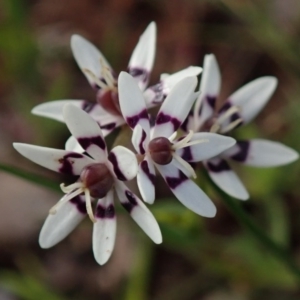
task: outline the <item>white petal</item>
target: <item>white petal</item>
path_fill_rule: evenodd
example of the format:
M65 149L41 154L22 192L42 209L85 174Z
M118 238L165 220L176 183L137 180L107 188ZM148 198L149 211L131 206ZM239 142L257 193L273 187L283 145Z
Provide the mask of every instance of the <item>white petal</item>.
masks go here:
M86 102L83 100L75 100L71 99L69 100L65 99L67 100L59 100L47 102L38 105L33 108L31 112L36 115L44 117L47 117L61 122L65 122L63 116L63 112L62 112L64 105L68 104L72 104L78 107L83 108L83 104Z
M144 129L147 134L149 133L150 127L148 114L145 102L142 93L140 89L135 81L132 76L125 72L121 72L119 76L118 82L119 98L120 107L124 118L127 123L132 129L138 124Z
M162 103L165 98L169 93L172 88L179 82L183 79L187 77L196 76L200 74L203 68L194 66L191 66L187 68L170 75L168 74L162 74L159 83L150 87L146 89L143 95L146 103L147 107L152 107Z
M238 199L242 200L246 200L249 198L249 194L241 181L234 171L233 171L225 160L217 158L208 160L204 164L210 177L219 188L229 195Z
M101 52L90 42L84 38L79 35L72 35L71 40L71 46L75 60L80 68L82 70L86 69L92 72L100 81L103 77L102 72L102 62L111 69L107 61ZM96 88L96 84L92 76L86 72L82 71L90 83L92 87Z
M55 215L49 214L44 224L40 233L39 239L39 243L42 248L49 248L55 245L65 238L78 224L82 221L86 214L85 207L85 201L83 197L78 196L67 202L58 207Z
M204 60L203 71L199 89L200 91L200 95L197 100L195 105L194 112L194 120L195 122L193 130L198 131L202 125L206 121L213 115L215 107L216 100L219 94L221 86L221 76L218 64L216 59L213 54L208 54L210 55L205 55Z
M79 153L84 153L85 151L78 142L76 138L72 136L71 135L67 141L66 140L65 146L65 150L69 151L73 151Z
M110 152L108 158L110 162L111 162L113 166L114 172L119 180L125 181L133 179L136 175L138 171L138 166L137 159L134 153L128 149L122 146L115 146Z
M95 213L96 222L93 227L93 251L95 259L101 266L106 263L110 257L114 248L116 232L116 221L115 210L113 200L113 190L108 192L105 198L101 199L98 201Z
M139 165L139 170L137 176L137 182L139 189L141 195L144 201L150 204L153 204L155 199L155 169L153 164L151 160L146 157Z
M214 217L216 214L216 207L210 199L193 181L189 179L171 163L163 166L161 165L156 165L159 171L162 175L173 193L181 203L194 212L202 216L207 217Z
M134 128L131 141L136 151L140 154L145 154L147 146L149 141L149 137L140 125L139 124Z
M75 175L79 175L84 167L95 162L95 161L88 157L82 154L70 151L49 148L26 144L18 143L14 143L13 145L16 150L22 155L28 159L44 167L54 171L59 172L63 174Z
M257 167L273 167L288 164L298 159L299 155L295 150L280 143L267 140L259 139L254 139L247 141L238 141L236 145L225 152L223 155L234 160L242 163L246 165Z
M106 161L107 155L106 144L104 139L100 128L98 123L91 118L87 113L80 109L70 104L64 105L63 112L64 118L69 129L71 133L77 140L82 147L86 152L99 162L103 162Z
M197 83L197 77L187 77L180 81L172 90L163 103L157 115L155 126L153 132L153 138L158 137L168 137L177 130L186 118L195 100L195 95L194 91L196 87Z
M190 141L203 141L203 142L183 148L176 151L181 157L187 161L192 162L196 162L208 159L220 154L221 153L231 147L236 143L235 139L214 133L201 132L194 134Z
M274 92L277 86L277 78L269 76L265 76L257 79L245 85L239 89L233 94L228 98L228 102L232 105L238 106L242 110L238 113L243 120L243 124L249 123L264 107L267 103Z
M140 37L139 41L134 50L131 57L128 67L129 72L137 81L141 90L145 90L144 89L148 83L150 74L152 70L155 56L156 46L156 26L155 22L151 22L148 26L144 32Z
M162 237L160 229L158 224L156 220L150 211L140 199L127 188L125 184L119 181L115 185L117 194L120 201L123 206L130 214L133 219L143 230L156 244L160 244L162 241Z

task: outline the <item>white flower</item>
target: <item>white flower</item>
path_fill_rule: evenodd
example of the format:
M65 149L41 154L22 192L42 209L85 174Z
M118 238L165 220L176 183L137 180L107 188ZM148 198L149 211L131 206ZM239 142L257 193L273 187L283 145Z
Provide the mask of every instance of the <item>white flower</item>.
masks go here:
M67 103L71 103L81 108L90 114L100 125L104 136L110 133L117 127L125 123L121 113L120 112L117 83L115 75L116 74L102 54L94 45L84 38L78 35L73 35L71 39L71 46L75 60L91 85L97 93L96 102L89 102L85 100L60 100L43 103L33 108L32 113L38 115L51 118L63 122L62 107ZM148 84L154 61L156 46L156 24L152 21L141 36L138 43L133 52L128 65L128 72L134 77L140 88L144 93L148 108L162 102L173 85L186 76L198 75L203 68L191 66L172 75L163 74L159 83L146 89ZM74 150L69 146L74 146L74 140L67 143L67 149Z
M66 237L87 214L94 223L93 230L93 250L96 261L102 265L109 259L114 247L116 231L116 220L114 204L114 189L122 205L130 214L135 221L155 243L162 243L162 237L159 227L154 217L139 198L129 190L123 182L134 178L137 172L137 163L135 155L129 150L121 146L117 146L108 154L102 132L97 123L86 112L68 103L63 110L64 119L70 131L88 155L69 151L53 149L25 144L15 143L14 147L21 154L34 162L51 170L64 174L80 176L75 183L68 186L61 185L62 190L67 194L51 209L40 234L39 242L42 248L52 247ZM92 203L93 199L98 199L94 214L92 208Z
M259 78L245 85L229 96L219 111L215 112L215 105L221 86L221 77L218 65L215 56L211 54L205 56L204 63L204 68L200 88L201 93L196 102L193 114L188 120L185 125L187 130L191 129L197 131L203 130L217 133L226 134L232 130L248 123L262 110L269 100L276 88L277 84L277 80L275 77L267 76ZM235 173L228 164L227 160L233 160L249 166L260 167L273 167L287 164L294 161L298 158L298 153L294 150L280 143L261 139L248 140L238 141L234 146L217 157L209 160L204 163L212 180L224 191L228 194L238 199L245 200L249 198L249 194L243 184Z
M149 117L143 95L134 80L129 74L122 72L119 77L119 95L121 111L128 125L133 129L132 142L139 158L139 170L137 176L137 181L139 189L144 200L149 203L153 203L155 198L155 187L154 183L156 167L164 178L170 189L183 204L194 212L207 217L214 217L216 213L216 208L212 202L208 197L189 177L196 175L193 169L182 157L189 156L189 162L195 162L212 157L231 147L235 143L234 139L222 136L212 133L195 133L191 132L186 136L176 141L175 140L177 130L185 119L198 94L194 92L197 84L197 76L187 77L183 79L175 85L163 103L157 115L154 127L150 130Z

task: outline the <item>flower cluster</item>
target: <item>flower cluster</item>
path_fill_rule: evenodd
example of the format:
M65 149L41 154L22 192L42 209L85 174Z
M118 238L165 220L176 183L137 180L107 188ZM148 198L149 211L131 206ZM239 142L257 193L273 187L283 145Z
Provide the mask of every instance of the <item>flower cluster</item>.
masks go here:
M243 87L229 97L219 111L215 112L215 105L220 87L220 74L215 57L211 55L205 56L204 67L199 91L197 93L198 77L203 68L192 66L171 75L163 74L157 84L147 88L154 61L156 38L156 25L152 22L142 35L130 59L127 72L122 72L117 76L99 50L82 36L72 35L71 46L75 59L89 82L96 92L96 102L90 102L83 100L61 100L40 104L32 110L34 114L52 118L66 123L71 135L66 144L65 150L54 149L19 143L14 143L15 149L25 157L42 166L59 173L76 177L76 182L67 186L61 183L61 189L65 194L57 204L52 207L41 231L39 242L42 248L49 248L61 241L88 215L93 223L93 250L96 261L101 265L107 262L113 250L116 232L116 222L114 193L133 219L156 244L163 242L159 226L153 215L143 202L153 205L155 198L155 180L157 171L161 174L170 190L181 203L194 212L205 217L215 217L216 207L210 199L192 179L197 177L196 163L202 161L213 181L228 194L240 199L247 199L249 195L241 182L226 161L232 159L248 165L259 166L276 166L291 162L298 158L298 154L293 150L278 143L262 140L237 141L226 135L232 130L251 121L271 97L277 83L276 79L272 77L260 78ZM129 126L132 131L131 140L135 153L120 145L108 150L104 138L120 125ZM141 199L129 189L125 182L136 178ZM160 105L156 115L148 109Z

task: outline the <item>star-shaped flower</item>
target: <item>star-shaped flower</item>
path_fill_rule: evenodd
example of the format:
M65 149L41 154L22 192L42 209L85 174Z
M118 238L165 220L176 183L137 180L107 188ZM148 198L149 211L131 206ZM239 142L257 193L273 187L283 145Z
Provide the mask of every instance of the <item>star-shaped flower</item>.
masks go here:
M216 100L219 94L221 83L221 77L218 65L215 56L211 54L205 56L204 62L204 66L200 88L201 93L196 102L193 114L188 120L185 128L197 131L203 130L217 133L226 134L238 127L248 124L262 110L269 100L276 88L277 84L277 80L275 77L267 76L259 78L247 84L239 89L228 98L220 109L216 113L215 108ZM245 200L249 198L248 192L236 174L231 168L227 161L233 160L246 165L257 167L273 167L287 164L294 161L298 158L298 153L294 150L280 143L262 139L240 140L231 148L224 152L219 156L205 162L204 164L212 180L224 191L228 194L238 199Z
M162 237L159 227L154 217L141 200L127 188L123 181L129 180L135 177L137 172L137 163L135 155L125 147L117 146L108 154L106 145L99 125L84 111L68 103L63 110L64 119L71 133L88 155L75 152L48 148L25 144L15 143L14 147L21 154L34 162L51 170L64 174L79 176L76 182L68 186L61 185L62 190L67 194L52 208L45 222L40 234L39 242L42 248L52 247L66 237L87 214L94 223L93 230L93 250L96 261L102 265L108 260L114 247L116 231L116 220L114 202L114 190L123 206L135 221L155 243L162 243ZM94 214L92 208L92 201L98 199Z
M176 197L187 207L196 213L208 217L214 217L216 213L216 208L208 196L188 177L195 176L195 172L186 159L187 156L190 162L195 162L215 156L235 144L235 140L231 138L211 133L198 133L194 134L192 131L187 135L178 140L175 140L177 130L185 119L191 108L198 94L194 92L197 84L197 77L195 76L183 79L175 85L163 103L157 115L154 127L150 130L150 125L149 118L144 98L139 88L134 80L128 73L122 72L119 77L119 93L120 105L124 118L133 131L132 139L132 143L135 149L138 153L139 162L139 170L137 176L137 181L139 189L144 200L149 203L153 203L155 196L155 187L154 183L155 175L155 168L157 168Z
M62 111L63 106L67 103L71 103L81 108L90 114L100 125L104 136L110 133L117 127L125 123L120 111L116 74L102 54L94 45L84 38L78 35L73 35L71 39L71 46L75 60L92 87L96 92L96 102L89 102L85 100L60 100L43 103L35 107L31 113L64 122ZM143 92L144 90L144 96L147 101L147 106L150 107L161 103L168 93L171 87L183 78L187 76L198 75L203 68L191 66L172 75L163 74L159 83L146 89L148 84L154 61L156 46L156 24L152 21L141 36L138 43L133 52L128 65L128 71L134 78ZM71 139L67 145L67 149L74 150L74 141Z

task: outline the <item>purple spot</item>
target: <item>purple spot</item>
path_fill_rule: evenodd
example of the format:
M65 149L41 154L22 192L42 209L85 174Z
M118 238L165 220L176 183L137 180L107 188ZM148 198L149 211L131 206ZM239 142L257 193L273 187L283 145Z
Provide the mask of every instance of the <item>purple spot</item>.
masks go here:
M134 194L131 192L127 190L126 189L125 194L129 202L123 203L121 203L124 208L130 213L137 204L137 202Z
M82 110L83 110L88 113L92 111L96 104L97 103L87 102L89 101L84 101L82 104Z
M138 68L129 68L128 72L131 76L135 77L139 77L141 81L142 80L145 83L147 83L149 79L149 73L146 69Z
M188 179L186 175L181 171L179 171L179 177L166 177L166 181L168 185L171 189L175 189L182 183Z
M73 168L74 160L71 159L74 158L83 158L84 156L78 153L71 153L67 154L58 160L61 165L60 169L59 167L59 172L63 174L73 175Z
M115 128L116 124L117 123L111 122L113 123L109 123L104 125L99 126L101 127L101 129L111 130Z
M193 156L192 154L191 147L185 147L182 149L183 151L181 155L181 156L185 161L189 161L188 162L193 160Z
M139 148L140 154L145 154L145 150L143 144L146 138L146 133L143 129L142 133L142 137L141 140L139 144Z
M148 114L146 109L142 111L138 114L131 117L127 117L126 120L127 124L133 129L136 126L140 119L149 119Z
M179 127L181 125L181 121L176 118L173 118L172 116L164 114L162 111L161 113L159 113L156 119L156 124L158 124L158 125L166 123L171 122L173 126L173 130L176 131Z
M95 137L79 138L77 139L80 144L81 145L83 149L87 150L91 145L96 145L100 147L100 148L104 150L106 147L105 141L103 140L101 136L93 136Z
M109 161L110 161L113 165L114 172L118 179L122 181L126 181L127 179L122 172L119 167L118 161L116 155L112 152L110 152L108 156Z
M223 171L227 171L231 170L230 166L228 164L225 160L220 160L219 162L215 164L210 161L207 162L207 166L209 170L209 171L218 173Z
M248 141L237 141L236 145L239 149L239 150L235 155L231 156L231 158L237 161L241 162L245 162L247 158L249 151L250 146L250 142Z
M147 176L154 186L155 182L155 177L156 179L155 175L150 172L147 161L143 160L141 163L141 168L143 171Z
M69 201L73 204L74 204L80 213L85 214L87 213L86 209L86 205L84 200L81 200L83 199L79 196L77 196L73 198Z
M111 219L115 217L115 210L113 205L111 204L106 208L99 204L98 204L96 209L95 216L98 218L103 219L108 218L106 219Z
M206 97L206 101L213 110L215 107L216 101L216 97L214 96L207 95Z

